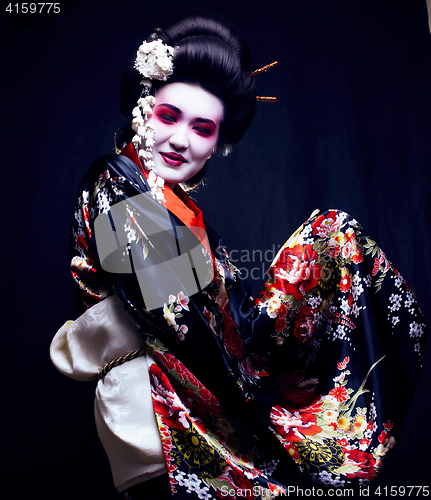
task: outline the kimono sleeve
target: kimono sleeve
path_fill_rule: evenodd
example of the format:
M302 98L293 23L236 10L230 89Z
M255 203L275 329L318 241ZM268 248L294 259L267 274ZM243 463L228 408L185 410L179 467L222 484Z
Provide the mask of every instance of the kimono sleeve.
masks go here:
M75 285L78 302L82 309L89 308L107 297L109 293L110 276L101 269L94 238L94 219L100 212L109 208L109 196L104 185L108 174L106 162L102 158L93 164L83 181L77 195L70 230L70 266L73 280Z
M343 381L333 382L340 375L339 364L348 357L355 368L349 379L358 387L362 386L371 366L375 367L366 387L366 391L382 394L386 407L397 407L397 400L390 394L403 394L403 403L397 411L405 416L416 387L422 363L426 327L424 318L413 292L383 251L355 220L346 213L336 210L330 210L315 215L300 227L281 248L269 271L269 278L258 298L253 301L234 284L229 291L231 314L243 334L244 345L258 369L269 373L282 401L293 404L334 390Z
M80 187L76 200L70 233L70 255L72 276L76 286L78 301L83 306L83 309L91 307L113 293L113 283L115 275L103 269L98 254L94 227L96 218L101 214L106 214L110 211L112 206L124 200L148 191L148 187L137 167L132 161L122 155L108 155L96 161L89 169Z
M353 484L374 479L398 440L416 388L421 369L426 327L423 315L411 289L383 251L355 220L345 213L335 209L313 215L282 247L272 265L263 291L253 303L249 298L239 303L234 291L231 306L237 310L231 314L243 325L245 346L258 372L264 370L271 382L273 405L269 412L269 427L297 464L311 474L316 481L335 486L341 476Z

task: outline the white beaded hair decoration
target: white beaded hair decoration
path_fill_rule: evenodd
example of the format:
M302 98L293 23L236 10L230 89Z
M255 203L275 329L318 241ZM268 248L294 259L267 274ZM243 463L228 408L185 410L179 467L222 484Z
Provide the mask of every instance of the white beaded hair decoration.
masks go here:
M140 82L143 87L141 95L137 102L137 106L132 111L133 118L132 123L132 128L136 133L132 140L132 142L144 166L149 172L148 181L153 197L164 205L165 201L163 192L164 188L164 180L153 171L154 164L152 150L154 143L154 126L147 122L152 115L152 111L155 104L155 97L149 94L152 84L152 79L166 81L173 72L173 66L174 48L163 43L159 38L150 42L143 42L137 52L134 67L145 78Z

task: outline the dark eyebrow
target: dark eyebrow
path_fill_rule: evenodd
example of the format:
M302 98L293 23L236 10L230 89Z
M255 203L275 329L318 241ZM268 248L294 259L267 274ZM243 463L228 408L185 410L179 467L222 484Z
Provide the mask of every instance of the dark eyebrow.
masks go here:
M171 109L176 113L178 114L182 114L180 109L170 104L164 103L160 103L162 104L159 104L155 107L163 106L167 107Z
M195 122L202 123L206 123L211 125L215 127L213 128L216 128L216 125L214 121L210 119L200 118L199 118L195 120L197 121Z
M175 106L172 105L167 103L160 103L155 107L164 106L170 109L176 113L180 115L182 114L181 110ZM204 118L198 118L197 117L196 122L201 123L206 123L211 125L215 128L216 128L216 124L213 120Z

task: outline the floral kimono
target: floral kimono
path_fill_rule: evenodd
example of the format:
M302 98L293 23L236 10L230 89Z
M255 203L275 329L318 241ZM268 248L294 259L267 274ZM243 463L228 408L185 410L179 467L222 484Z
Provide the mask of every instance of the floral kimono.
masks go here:
M397 442L419 375L425 330L424 320L411 289L383 252L352 217L337 210L314 213L281 248L270 269L269 279L255 300L212 229L204 224L201 212L178 187L174 193L166 187L162 199L147 198L167 213L171 229L156 230L157 208L149 217L136 195L154 192L131 145L119 155L109 155L97 161L88 172L80 189L72 227L72 271L81 303L88 309L115 294L142 337L141 353L146 352L151 396L173 498L272 498L294 486L314 481L322 487L357 487L375 478ZM115 257L117 263L132 255L134 272L127 272L101 258L94 224L100 214L108 216L122 202L124 210L113 214L117 233L124 243ZM208 273L193 294L175 269L166 264L198 245ZM145 292L139 274L145 267L152 279ZM168 274L151 273L152 266L165 265ZM157 297L150 309L148 289ZM121 359L123 372L133 362ZM173 283L171 292L162 284Z

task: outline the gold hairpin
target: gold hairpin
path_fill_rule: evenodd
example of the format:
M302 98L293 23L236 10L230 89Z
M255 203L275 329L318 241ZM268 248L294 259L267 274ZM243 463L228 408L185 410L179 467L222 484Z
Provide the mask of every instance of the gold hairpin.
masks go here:
M278 61L275 61L271 63L253 71L250 75L254 76L260 73L265 72L270 69L278 65Z
M250 75L254 76L260 73L265 72L270 69L278 65L278 61L275 61L271 63L253 71ZM262 102L277 102L277 98L275 97L256 96L256 100Z
M272 97L260 96L256 96L256 101L267 102L277 102L277 97Z

